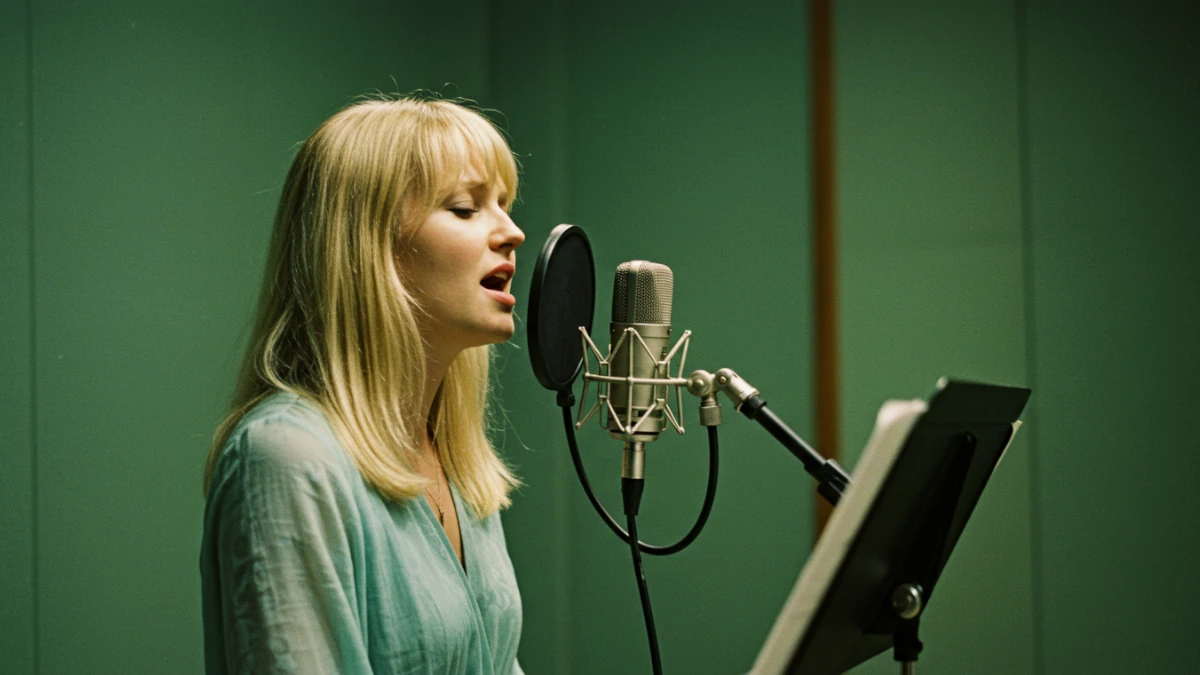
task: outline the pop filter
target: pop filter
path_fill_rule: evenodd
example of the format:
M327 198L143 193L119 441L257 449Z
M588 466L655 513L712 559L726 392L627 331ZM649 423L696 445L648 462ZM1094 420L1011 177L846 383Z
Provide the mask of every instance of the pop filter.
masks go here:
M528 347L534 373L541 385L553 391L570 390L583 365L583 346L579 328L583 327L590 335L595 301L595 269L590 244L584 231L576 225L562 224L552 230L541 250L534 269L527 316Z

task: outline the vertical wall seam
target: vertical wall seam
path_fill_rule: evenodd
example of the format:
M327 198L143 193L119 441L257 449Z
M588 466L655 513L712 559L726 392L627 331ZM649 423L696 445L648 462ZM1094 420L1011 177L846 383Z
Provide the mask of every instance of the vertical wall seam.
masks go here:
M37 358L37 321L35 221L34 126L34 99L36 92L34 78L34 13L33 0L27 0L26 5L27 93L26 104L28 199L27 209L30 303L29 307L30 347L29 385L30 391L30 420L31 540L31 585L32 589L31 608L32 660L34 674L40 673L40 655L39 618L40 614L39 569L38 465L37 458L38 437Z
M837 299L837 220L835 176L833 43L834 11L832 0L810 0L809 29L810 44L811 110L812 174L814 270L814 383L817 447L826 458L840 461L840 390L839 317ZM832 513L830 504L814 490L815 508L815 532L818 537Z
M1024 297L1026 385L1034 391L1028 410L1034 424L1026 426L1027 444L1030 453L1029 464L1031 584L1031 624L1034 673L1038 675L1045 673L1044 652L1044 612L1042 566L1041 495L1037 424L1036 345L1032 204L1028 66L1029 32L1026 0L1014 0L1016 49L1019 195L1022 239L1022 256Z

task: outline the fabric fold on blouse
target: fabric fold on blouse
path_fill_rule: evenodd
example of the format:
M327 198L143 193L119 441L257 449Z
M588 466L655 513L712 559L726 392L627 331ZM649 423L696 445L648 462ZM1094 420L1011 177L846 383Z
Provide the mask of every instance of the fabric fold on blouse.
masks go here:
M432 510L423 498L400 503L385 499L364 481L318 407L298 396L280 392L253 408L233 430L215 469L206 506L200 562L206 667L210 675L233 673L327 673L393 675L507 675L522 672L516 658L521 628L521 602L498 513L479 520L451 486L462 534L465 570Z

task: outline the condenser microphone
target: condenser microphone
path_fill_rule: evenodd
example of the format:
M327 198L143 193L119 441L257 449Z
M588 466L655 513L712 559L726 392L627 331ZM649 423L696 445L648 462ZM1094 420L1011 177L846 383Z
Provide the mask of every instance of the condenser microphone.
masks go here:
M610 333L609 373L613 378L610 385L605 425L615 439L638 444L654 440L665 427L664 408L667 395L667 385L637 380L661 380L668 377L665 359L670 348L673 275L670 268L662 264L640 260L619 264L615 275Z

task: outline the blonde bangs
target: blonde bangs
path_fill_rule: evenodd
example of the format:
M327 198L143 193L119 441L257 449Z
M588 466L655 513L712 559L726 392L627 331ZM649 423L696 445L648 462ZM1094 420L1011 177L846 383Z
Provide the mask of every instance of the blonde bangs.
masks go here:
M489 185L501 182L508 194L508 208L516 199L518 184L518 166L511 150L502 135L482 114L448 102L432 102L436 109L436 122L425 127L418 143L428 185L427 199L419 213L412 214L414 220L422 220L457 190L462 176L473 166L482 170L484 181Z

